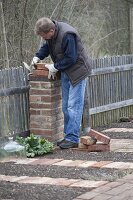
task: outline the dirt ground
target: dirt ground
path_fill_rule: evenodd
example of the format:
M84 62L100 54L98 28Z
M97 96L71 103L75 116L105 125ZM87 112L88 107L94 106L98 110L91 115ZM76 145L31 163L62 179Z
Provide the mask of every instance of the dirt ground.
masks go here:
M27 164L29 165L20 164L16 165L15 163L11 162L0 162L0 175L13 176L47 177L56 178L68 178L99 181L99 180L106 181L115 181L119 178L123 177L128 174L133 172L131 169L126 169L104 168L83 168L73 167L46 165L33 165ZM84 193L94 188L70 187L60 186L54 185L32 184L12 183L8 181L0 181L0 200L60 200L71 200ZM99 161L103 160L108 161L113 160L111 161L126 162L133 162L133 152L112 152L114 151L106 152L84 152L68 149L70 150L64 150L56 149L53 153L45 155L45 158L49 158L54 159L56 158L68 160L84 160ZM122 139L133 139L133 133L129 133L127 130L127 133L119 132L109 132L105 134L109 136L114 139ZM109 126L99 127L95 130L103 131L103 130L116 127L133 128L133 123L128 122L124 123L114 123ZM44 157L39 157L39 159L43 159Z

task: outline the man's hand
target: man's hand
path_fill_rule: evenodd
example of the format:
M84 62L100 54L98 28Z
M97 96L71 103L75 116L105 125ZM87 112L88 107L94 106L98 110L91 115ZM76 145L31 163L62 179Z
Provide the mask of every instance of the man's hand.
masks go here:
M33 59L31 63L31 70L35 68L35 65L41 60L37 57L33 57Z
M48 79L52 79L50 78L55 79L56 74L58 70L54 67L54 64L45 64L45 67L49 69Z

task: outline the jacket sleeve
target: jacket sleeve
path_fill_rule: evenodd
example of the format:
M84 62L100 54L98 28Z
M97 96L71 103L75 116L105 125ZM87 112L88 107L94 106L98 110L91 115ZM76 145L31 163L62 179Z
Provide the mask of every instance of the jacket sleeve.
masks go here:
M45 59L44 58L49 56L49 51L48 44L46 43L44 43L36 54L35 53L36 57L37 57L41 60Z
M64 57L60 60L58 62L54 63L54 67L60 71L62 71L67 68L72 66L72 65L76 63L77 59L77 47L76 42L75 35L68 33L70 34L66 34L66 35L63 39L62 48L64 53Z

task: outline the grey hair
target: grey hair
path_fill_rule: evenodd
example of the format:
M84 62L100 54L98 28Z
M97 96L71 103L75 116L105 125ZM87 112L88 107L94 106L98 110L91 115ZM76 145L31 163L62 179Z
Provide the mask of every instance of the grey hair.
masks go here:
M38 35L42 33L47 33L51 30L49 29L55 29L55 24L48 18L45 17L38 19L35 25L34 31L36 35L37 34Z

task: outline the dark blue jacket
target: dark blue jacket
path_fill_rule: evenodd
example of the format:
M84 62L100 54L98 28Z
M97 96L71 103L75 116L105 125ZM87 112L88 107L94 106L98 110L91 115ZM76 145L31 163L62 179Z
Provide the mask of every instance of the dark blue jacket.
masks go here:
M60 71L62 71L67 68L71 66L71 65L76 63L77 57L77 51L75 39L74 35L71 34L69 33L63 38L62 49L64 51L64 55L63 59L59 60L58 62L54 63L54 67ZM49 50L48 43L44 43L42 47L40 49L36 54L37 57L41 60L42 60L50 54Z

